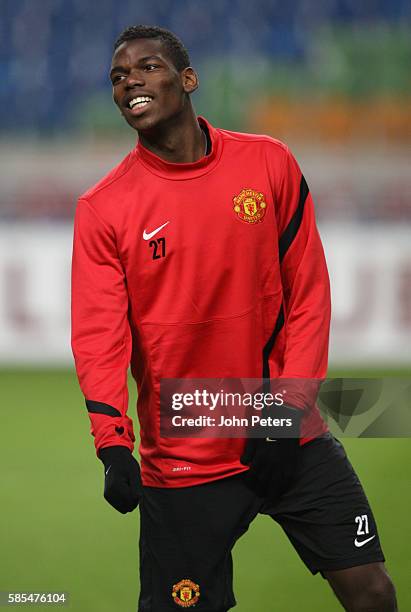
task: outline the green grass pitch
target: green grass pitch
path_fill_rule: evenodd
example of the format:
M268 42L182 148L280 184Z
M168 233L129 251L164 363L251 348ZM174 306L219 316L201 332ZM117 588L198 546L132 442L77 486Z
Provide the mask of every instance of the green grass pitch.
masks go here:
M1 474L0 505L2 519L0 525L0 591L67 591L70 598L69 608L76 612L131 612L135 610L138 590L138 512L122 517L103 500L103 468L95 456L86 409L73 371L13 370L2 369L0 373L2 397L2 434L0 456ZM234 549L235 587L239 612L275 610L282 612L333 612L341 609L322 577L312 577L303 565L279 527L267 517L259 517ZM409 511L411 500L410 473L411 448L409 439L357 439L344 441L347 451L364 484L376 516L389 570L396 584L401 610L411 610L411 593L409 587L411 568ZM362 372L358 375L372 375L374 371ZM409 372L398 372L406 377ZM387 371L384 375L396 375Z

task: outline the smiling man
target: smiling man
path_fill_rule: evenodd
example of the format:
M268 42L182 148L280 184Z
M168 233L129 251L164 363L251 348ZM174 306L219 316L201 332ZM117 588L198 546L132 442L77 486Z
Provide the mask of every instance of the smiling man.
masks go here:
M365 495L340 443L327 432L317 411L303 394L282 408L281 417L298 425L297 438L229 439L161 437L160 426L160 383L162 379L241 378L322 379L326 376L330 311L329 282L308 185L287 146L267 136L236 133L213 127L205 118L196 117L190 96L198 88L198 78L178 37L159 27L133 26L124 31L116 42L110 75L114 100L128 124L138 132L138 144L116 168L80 198L76 212L72 272L72 344L80 384L86 399L97 453L105 468L105 499L121 513L132 512L140 502L140 612L162 612L190 607L207 612L224 612L235 606L232 584L232 547L258 513L269 515L281 525L309 571L324 575L347 611L393 612L396 608L394 589L385 569L375 521ZM135 438L128 410L127 372L129 365L138 387L141 469L132 454Z

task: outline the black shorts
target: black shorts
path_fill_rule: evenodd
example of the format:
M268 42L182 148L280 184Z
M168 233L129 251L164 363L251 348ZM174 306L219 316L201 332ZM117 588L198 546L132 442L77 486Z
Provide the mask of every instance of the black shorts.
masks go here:
M362 487L339 441L328 434L301 446L301 458L295 483L280 500L273 504L258 497L246 485L242 474L202 485L170 489L146 487L140 505L141 526L140 539L140 567L141 589L138 612L163 612L185 608L210 612L223 612L236 605L232 585L232 548L258 513L269 515L281 525L302 560L312 573L341 569L384 560L374 518Z

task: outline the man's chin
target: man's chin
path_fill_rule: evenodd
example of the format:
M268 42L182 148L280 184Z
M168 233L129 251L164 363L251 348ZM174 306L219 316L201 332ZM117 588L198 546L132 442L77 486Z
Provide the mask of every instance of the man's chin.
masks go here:
M135 130L140 131L146 131L150 130L155 129L160 122L158 118L147 116L142 115L135 117L131 116L127 116L126 119L127 123Z

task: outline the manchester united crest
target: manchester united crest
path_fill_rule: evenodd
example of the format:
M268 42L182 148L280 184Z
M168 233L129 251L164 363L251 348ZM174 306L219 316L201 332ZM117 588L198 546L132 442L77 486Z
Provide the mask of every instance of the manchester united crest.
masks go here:
M199 585L188 579L184 579L179 582L173 586L172 595L174 602L181 607L186 608L193 606L199 601L200 595Z
M262 221L264 217L267 205L265 199L264 194L255 190L247 188L243 188L239 194L233 198L234 206L234 211L242 221L252 224L257 223Z

